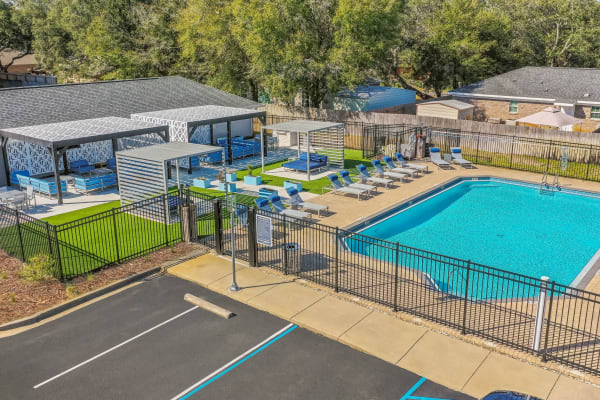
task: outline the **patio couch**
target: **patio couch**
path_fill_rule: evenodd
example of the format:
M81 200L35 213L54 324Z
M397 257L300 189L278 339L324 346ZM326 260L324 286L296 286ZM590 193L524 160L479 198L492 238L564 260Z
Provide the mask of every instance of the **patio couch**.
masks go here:
M86 193L97 190L103 191L106 188L117 185L117 175L114 173L105 175L87 178L83 177L75 177L75 191L80 192Z
M307 163L309 160L308 167L311 171L316 169L320 169L326 166L328 160L327 156L315 154L310 154L307 156L307 152L303 152L298 159L294 159L283 164L282 167L289 169L306 172L307 170ZM310 158L307 160L307 157Z
M43 195L50 196L55 196L58 192L56 182L49 180L41 179L23 175L15 175L18 181L21 188L25 188L28 186L32 186L33 190ZM61 188L62 192L67 192L67 185L66 181L61 181Z
M19 179L18 181L17 175L28 177L30 176L30 174L28 170L22 170L20 171L15 171L11 173L10 178L10 183L11 185L15 184L19 184ZM22 190L23 189L25 188L21 186Z
M70 170L74 172L79 174L83 174L89 172L90 172L96 168L94 166L89 164L87 160L83 159L79 159L81 160L76 160L71 162L70 165Z

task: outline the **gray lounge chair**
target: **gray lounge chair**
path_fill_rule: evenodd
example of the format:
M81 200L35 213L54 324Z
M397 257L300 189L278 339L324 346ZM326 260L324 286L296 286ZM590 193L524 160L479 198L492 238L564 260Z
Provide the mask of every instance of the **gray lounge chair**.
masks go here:
M351 188L343 186L339 180L339 178L336 174L332 174L327 176L331 183L331 186L323 188L326 190L330 190L334 192L332 193L339 194L345 194L356 195L360 201L360 194L368 194L368 190L361 189Z
M289 216L294 218L303 219L307 219L312 217L311 214L303 211L293 210L285 207L281 200L280 196L271 196L270 199L271 204L276 212L279 214Z
M474 168L473 164L469 161L463 158L461 148L457 147L451 147L450 149L451 153L452 161L456 164L460 165L466 168Z
M401 163L402 166L408 168L418 170L424 173L428 171L428 167L427 165L423 165L411 163L406 162L406 161L400 152L396 152L395 155L397 161Z
M404 180L407 176L407 174L396 172L385 171L382 166L380 161L378 160L372 160L372 164L374 167L376 172L382 177L390 178L398 180Z
M429 149L430 153L431 161L440 168L444 169L448 168L452 168L449 162L446 161L441 158L441 152L439 148L433 147Z
M307 211L312 211L317 212L318 216L320 216L321 212L328 210L328 206L320 204L312 203L303 201L299 194L298 190L294 188L288 187L286 190L290 198L290 204L295 207L299 207Z
M376 185L384 185L387 190L389 184L393 183L393 180L391 179L376 177L371 176L368 171L366 167L362 164L358 164L356 168L358 169L359 175L363 182L368 182L372 183Z
M342 183L347 187L367 190L370 194L371 191L377 191L377 187L373 185L358 183L354 182L350 177L349 173L347 170L343 170L339 172L339 174L342 179Z
M399 167L396 166L391 157L386 156L385 158L384 156L384 162L386 163L386 167L389 171L394 172L404 173L412 177L420 172L419 170L409 168Z

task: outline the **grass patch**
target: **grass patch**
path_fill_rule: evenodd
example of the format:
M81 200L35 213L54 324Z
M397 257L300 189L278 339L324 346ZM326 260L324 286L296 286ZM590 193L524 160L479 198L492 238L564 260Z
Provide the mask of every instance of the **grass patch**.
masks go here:
M104 212L116 208L120 207L120 201L114 201L89 207L57 215L44 218L42 220L54 225L58 225L62 224L86 217Z

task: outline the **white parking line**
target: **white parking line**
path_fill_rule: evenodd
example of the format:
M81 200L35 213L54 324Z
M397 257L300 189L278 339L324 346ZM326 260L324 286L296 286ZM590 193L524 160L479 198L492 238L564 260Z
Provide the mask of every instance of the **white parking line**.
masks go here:
M135 336L96 355L44 381L34 386L33 388L36 389L73 371L115 350L147 334L157 329L190 312L198 308L198 306L194 306L187 310L142 332Z

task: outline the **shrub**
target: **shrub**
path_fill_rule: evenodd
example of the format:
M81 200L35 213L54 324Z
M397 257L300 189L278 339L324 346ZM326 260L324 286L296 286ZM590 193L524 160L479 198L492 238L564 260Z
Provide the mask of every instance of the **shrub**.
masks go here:
M66 287L66 295L70 298L75 297L79 295L79 291L78 291L77 287L74 286L70 284L67 284Z
M89 273L87 275L87 281L93 281L94 279L94 278L93 274Z
M30 258L24 265L19 273L19 277L27 281L45 281L53 279L54 277L53 273L55 265L55 261L51 255L41 254Z
M12 304L13 303L16 301L16 297L14 293L9 293L9 300Z
M5 272L0 272L0 279L7 279L8 277L7 273Z

